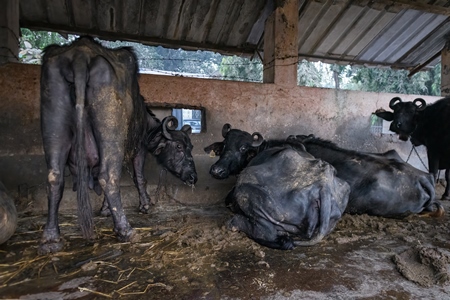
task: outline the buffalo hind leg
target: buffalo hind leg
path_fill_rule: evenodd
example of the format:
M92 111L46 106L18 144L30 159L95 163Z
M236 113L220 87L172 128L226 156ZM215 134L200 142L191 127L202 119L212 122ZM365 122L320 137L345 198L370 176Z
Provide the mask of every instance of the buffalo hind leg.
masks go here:
M102 188L110 210L114 224L114 231L120 242L135 242L139 240L139 236L129 223L125 215L121 199L120 188L121 161L119 154L118 161L109 158L108 154L104 159L99 178L99 182Z
M290 250L294 248L294 244L292 238L286 235L284 236L277 235L277 231L273 224L266 220L262 218L251 220L244 216L237 213L232 219L228 221L227 226L230 230L235 231L241 231L261 245L271 248L285 250Z
M63 242L60 237L60 231L58 223L58 211L64 188L64 175L58 170L51 169L48 175L47 187L48 201L48 213L47 220L40 243L38 250L38 253L41 255L58 252L63 249Z

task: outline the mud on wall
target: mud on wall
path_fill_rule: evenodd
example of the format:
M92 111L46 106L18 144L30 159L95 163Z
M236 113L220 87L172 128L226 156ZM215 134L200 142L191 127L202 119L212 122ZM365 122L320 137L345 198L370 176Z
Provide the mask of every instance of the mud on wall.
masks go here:
M284 138L291 134L314 134L319 137L332 140L343 147L365 151L381 152L396 148L404 159L407 159L412 144L401 142L394 135L375 136L370 133L370 114L380 107L387 109L391 98L398 95L405 101L414 99L419 96L342 91L332 89L297 87L288 87L271 84L251 83L142 74L140 78L141 93L149 104L156 105L168 103L204 107L206 114L206 132L192 135L193 153L197 168L199 180L194 191L168 175L166 189L170 196L183 203L211 204L221 201L233 184L234 180L220 181L211 178L208 173L210 165L218 158L211 158L202 151L204 147L214 142L222 140L221 129L224 123L230 123L232 127L252 132L258 131L266 138ZM39 88L40 66L10 63L0 67L0 179L14 196L19 194L32 202L41 201L45 204L35 204L35 209L46 209L45 198L45 186L46 170L40 133ZM146 171L150 186L150 192L154 190L159 180L160 170L149 155ZM133 193L132 180L124 173L122 185L130 187L130 193ZM413 157L411 163L417 167L424 169L417 157ZM131 197L130 203L124 205L135 205L138 197ZM422 97L428 102L436 101L437 97ZM65 197L73 197L72 193L65 193ZM65 189L70 188L70 177ZM64 201L62 205L69 205L69 201ZM426 154L420 151L424 159Z

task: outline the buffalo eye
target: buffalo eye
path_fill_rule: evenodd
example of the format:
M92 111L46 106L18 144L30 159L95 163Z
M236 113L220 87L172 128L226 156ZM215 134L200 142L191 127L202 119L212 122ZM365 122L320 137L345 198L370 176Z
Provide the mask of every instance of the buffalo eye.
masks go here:
M240 150L241 153L245 153L247 150L247 146L246 145L242 145L239 150Z
M182 150L183 148L181 144L177 144L176 146L177 150Z

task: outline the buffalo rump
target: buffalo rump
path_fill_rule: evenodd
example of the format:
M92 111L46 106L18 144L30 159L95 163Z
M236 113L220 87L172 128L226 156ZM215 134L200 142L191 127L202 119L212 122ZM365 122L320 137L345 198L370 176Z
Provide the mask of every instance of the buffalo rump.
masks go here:
M410 214L428 212L433 216L441 216L445 210L435 198L435 192L432 175L417 169L406 163L399 156L393 149L385 153L365 153L341 148L330 142L312 136L298 135L287 138L289 143L301 143L310 154L331 164L337 171L337 176L347 182L351 189L350 196L346 212L353 214L365 214L389 217L404 217Z

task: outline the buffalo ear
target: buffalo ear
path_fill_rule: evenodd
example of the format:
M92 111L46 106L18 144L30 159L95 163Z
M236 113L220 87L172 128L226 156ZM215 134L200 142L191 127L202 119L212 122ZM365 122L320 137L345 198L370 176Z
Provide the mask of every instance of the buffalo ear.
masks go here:
M192 130L191 126L186 124L187 125L185 125L181 128L181 132L182 131L188 134L189 135L191 135L192 131Z
M158 144L158 145L156 149L153 153L155 155L159 155L164 148L165 148L166 144L167 143L162 143Z
M225 138L228 133L231 129L231 125L229 123L225 123L222 128L222 136Z
M216 142L204 148L204 151L208 154L212 151L216 154L214 155L220 156L223 150L224 146L224 142Z
M254 132L252 135L252 147L258 147L263 143L264 139L262 135L258 132Z
M394 117L394 114L392 112L384 111L377 110L374 114L379 117L387 121L393 121Z

